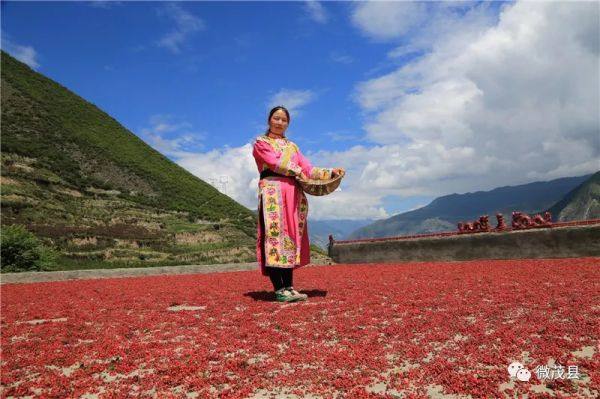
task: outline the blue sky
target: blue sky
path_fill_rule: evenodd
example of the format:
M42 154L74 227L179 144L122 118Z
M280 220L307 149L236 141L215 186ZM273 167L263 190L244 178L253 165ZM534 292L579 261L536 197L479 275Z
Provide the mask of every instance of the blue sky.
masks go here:
M234 146L243 144L262 129L269 100L280 90L310 91L313 100L303 107L300 115L294 115L290 133L307 150L336 149L360 142L361 109L351 99L354 82L367 78L376 69L384 71L392 66L380 63L390 46L360 37L360 32L352 28L347 18L349 3L327 3L328 23L315 23L303 2L201 2L167 3L156 2L107 4L104 8L86 3L8 3L3 4L3 32L12 40L32 46L38 53L39 71L63 84L109 113L134 132L141 131L152 115L169 114L174 122L185 121L201 136L202 148L208 150L226 145ZM159 42L180 32L183 38L164 45ZM177 18L195 18L188 28L178 25ZM331 140L327 133L345 135L344 143Z
M598 168L597 121L591 107L572 113L581 97L597 106L597 96L589 88L597 79L597 44L590 37L598 31L593 9L580 6L491 2L449 3L249 2L2 2L2 48L96 105L161 152L206 181L221 181L221 190L252 209L255 205L256 170L247 144L264 130L268 108L280 102L292 109L292 123L287 133L317 166L345 166L349 172L340 192L314 200L313 218L379 218L424 205L437 196L586 173ZM560 67L551 67L561 55L545 47L556 34L573 38L562 43L564 51L576 54L588 47L589 53ZM544 156L517 167L508 165L541 145L545 140ZM524 114L556 115L553 98L563 96L567 104L552 121L534 120ZM557 153L567 140L582 157L577 162ZM540 72L563 81L566 87L553 87L535 80ZM590 15L579 27L568 26L563 15ZM537 66L526 59L542 51L545 58ZM522 145L517 155L502 149ZM531 76L523 73L523 64L532 67ZM548 104L530 105L540 98L548 99ZM538 32L527 37L525 27ZM540 137L540 129L553 133Z

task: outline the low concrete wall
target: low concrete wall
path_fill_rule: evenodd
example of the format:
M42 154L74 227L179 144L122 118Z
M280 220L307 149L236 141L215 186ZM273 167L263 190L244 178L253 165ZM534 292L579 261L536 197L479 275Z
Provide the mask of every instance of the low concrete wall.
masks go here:
M546 228L495 233L464 234L445 237L435 237L365 242L334 243L330 250L330 256L336 263L387 263L403 261L451 261L481 259L559 258L576 257L593 257L600 256L600 224L594 225Z

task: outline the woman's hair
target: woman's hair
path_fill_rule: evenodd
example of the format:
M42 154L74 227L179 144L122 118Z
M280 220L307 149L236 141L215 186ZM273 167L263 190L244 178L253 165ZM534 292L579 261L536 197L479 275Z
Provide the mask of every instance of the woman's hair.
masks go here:
M285 107L280 105L273 108L271 110L268 117L267 122L269 123L271 118L275 112L279 110L283 110L285 113L288 120L288 125L291 121L291 120L289 112ZM268 133L270 128L268 126L267 129L265 133Z

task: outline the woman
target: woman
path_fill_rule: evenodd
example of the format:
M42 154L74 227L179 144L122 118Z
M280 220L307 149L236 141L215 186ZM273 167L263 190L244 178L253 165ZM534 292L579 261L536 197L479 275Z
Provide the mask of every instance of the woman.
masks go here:
M269 276L274 287L276 300L282 302L289 302L306 299L308 295L297 292L293 286L293 270L309 263L310 259L309 237L307 231L307 221L308 203L305 195L296 179L329 179L344 172L342 168L331 169L314 167L301 153L296 144L285 137L285 132L290 122L289 110L282 106L277 106L270 111L268 119L269 128L265 134L257 138L254 144L253 155L260 173L259 190L257 249L257 256L262 275Z

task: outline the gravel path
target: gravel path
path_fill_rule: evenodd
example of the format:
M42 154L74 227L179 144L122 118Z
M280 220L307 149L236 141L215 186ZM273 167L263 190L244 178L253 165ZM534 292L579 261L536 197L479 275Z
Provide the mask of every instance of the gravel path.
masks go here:
M129 277L168 274L186 274L209 273L254 270L258 271L258 263L252 263L219 264L207 265L194 265L172 266L129 268L99 269L44 272L32 272L4 273L0 274L0 284L19 283L26 283L86 279L109 278ZM314 262L314 265L323 264L323 262Z

